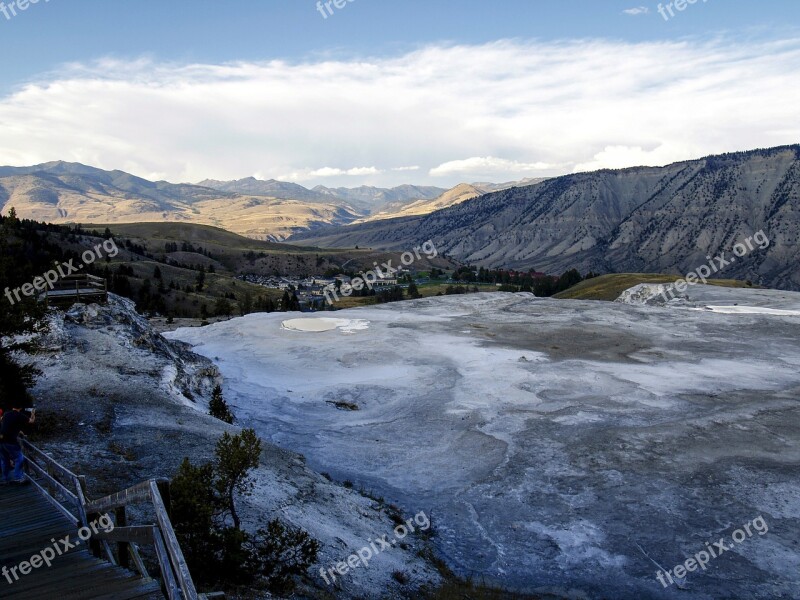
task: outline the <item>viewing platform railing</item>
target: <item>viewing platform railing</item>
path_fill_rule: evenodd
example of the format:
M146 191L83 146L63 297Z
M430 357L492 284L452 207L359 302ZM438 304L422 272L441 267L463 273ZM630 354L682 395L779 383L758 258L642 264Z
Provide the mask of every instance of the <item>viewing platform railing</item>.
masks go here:
M108 294L107 281L103 278L87 274L71 275L58 280L39 295L39 300L48 304L56 304L82 302L86 303L95 302L107 303Z
M154 547L164 592L169 600L218 600L224 598L224 594L198 595L168 514L169 480L149 480L117 493L94 500L89 499L84 477L75 474L28 441L20 439L26 462L26 478L62 514L77 528L86 527L106 514L115 525L107 531L101 530L91 538L90 547L95 555L123 568L134 570L143 578L151 579L138 548L145 545ZM145 504L152 508L155 523L133 526L128 523L128 508L135 504Z

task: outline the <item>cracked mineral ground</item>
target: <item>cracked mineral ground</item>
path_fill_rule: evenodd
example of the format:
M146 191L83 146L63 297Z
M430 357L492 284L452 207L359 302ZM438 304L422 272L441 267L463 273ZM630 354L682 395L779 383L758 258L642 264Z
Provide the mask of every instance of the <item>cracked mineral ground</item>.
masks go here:
M800 598L800 293L696 287L690 301L658 306L539 299L527 294L487 294L438 298L335 312L336 320L310 332L286 322L286 314L257 314L208 327L179 330L170 336L188 342L219 366L239 420L278 445L305 454L311 466L399 503L407 511L427 510L437 531L437 548L457 572L525 591L552 592L590 598ZM752 536L688 577L682 588L664 588L656 579L657 563L668 570L760 515L769 526L768 534Z

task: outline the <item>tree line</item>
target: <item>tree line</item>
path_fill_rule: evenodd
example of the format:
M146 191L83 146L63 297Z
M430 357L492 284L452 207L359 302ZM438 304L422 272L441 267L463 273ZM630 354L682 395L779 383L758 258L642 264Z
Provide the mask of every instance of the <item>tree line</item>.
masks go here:
M468 283L485 283L499 285L498 291L519 292L530 292L539 297L549 297L564 291L585 280L593 278L598 275L591 272L583 276L575 269L571 269L559 276L539 273L532 269L526 272L501 269L488 269L483 267L465 266L456 270L452 276L453 280Z

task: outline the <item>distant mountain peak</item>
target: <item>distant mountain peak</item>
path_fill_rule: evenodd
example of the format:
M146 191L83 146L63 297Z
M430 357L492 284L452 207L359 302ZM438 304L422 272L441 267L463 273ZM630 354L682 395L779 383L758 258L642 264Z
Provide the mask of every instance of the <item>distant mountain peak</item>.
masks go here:
M640 167L573 174L541 181L530 180L425 214L392 215L390 220L376 220L295 235L292 241L327 247L368 247L400 251L428 239L434 240L440 252L461 261L487 267L545 271L557 275L575 267L582 272L638 272L686 274L708 263L708 256L730 255L736 245L763 230L771 243L731 262L718 277L745 279L757 284L800 290L800 163L799 145L712 156L659 167ZM454 195L469 189L459 185L447 194Z

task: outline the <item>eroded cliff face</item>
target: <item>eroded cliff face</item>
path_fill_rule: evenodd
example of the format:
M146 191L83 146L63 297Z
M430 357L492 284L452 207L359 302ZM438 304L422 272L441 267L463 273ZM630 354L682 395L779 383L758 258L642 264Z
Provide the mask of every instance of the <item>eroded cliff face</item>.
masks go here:
M800 145L711 157L660 167L647 167L569 175L526 186L493 193L426 216L416 216L320 230L297 235L292 241L329 247L351 247L356 245L404 250L421 241L432 239L441 253L477 265L562 273L572 267L584 272L663 272L684 274L708 262L707 255L731 254L734 245L763 230L771 244L725 267L718 277L748 279L764 286L800 290L800 242Z
M35 441L64 464L87 477L91 497L101 497L147 479L173 476L185 456L196 464L211 460L216 442L223 432L251 426L246 420L229 426L207 415L211 390L223 380L212 361L191 352L186 344L166 340L136 313L132 301L111 295L108 305L76 305L65 312L53 312L49 317L50 331L42 337L42 351L32 359L43 372L34 391L39 427ZM417 556L427 544L419 537L409 537L404 544L376 557L367 568L357 568L329 588L319 574L319 567L329 568L395 527L389 515L394 511L385 504L341 486L306 467L303 455L265 443L260 469L255 470L256 493L240 504L244 525L256 529L277 516L305 530L321 542L320 562L303 585L312 590L327 589L340 598L412 597L421 585L437 585L440 579L434 568ZM406 573L409 583L401 585L392 575L396 572Z

